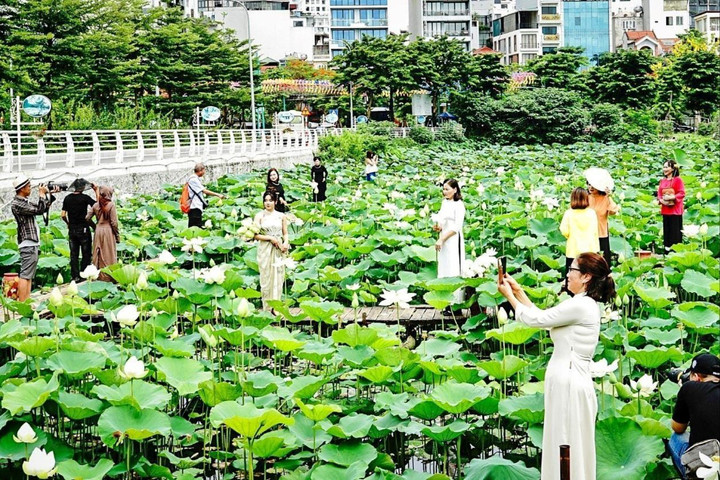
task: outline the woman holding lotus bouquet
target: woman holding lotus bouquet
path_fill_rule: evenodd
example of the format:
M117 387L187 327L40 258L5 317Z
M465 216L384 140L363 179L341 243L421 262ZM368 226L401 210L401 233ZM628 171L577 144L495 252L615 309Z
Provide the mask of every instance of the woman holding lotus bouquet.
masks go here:
M284 255L289 251L289 241L287 223L287 217L275 209L276 203L276 195L271 192L264 192L263 197L263 210L255 216L254 223L260 228L260 232L253 237L258 241L257 259L260 276L260 281L263 309L268 311L267 300L281 300L282 296L285 274L285 268L282 261Z

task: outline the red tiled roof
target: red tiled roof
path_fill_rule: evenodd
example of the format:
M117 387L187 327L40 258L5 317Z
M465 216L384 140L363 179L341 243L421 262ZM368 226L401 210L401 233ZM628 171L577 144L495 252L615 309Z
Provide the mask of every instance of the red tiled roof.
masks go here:
M483 47L476 49L475 48L472 52L473 55L492 54L499 54L500 52L493 50L493 49L486 46L483 46Z
M643 38L648 37L656 41L658 40L653 31L629 31L629 30L625 32L629 40L639 40Z

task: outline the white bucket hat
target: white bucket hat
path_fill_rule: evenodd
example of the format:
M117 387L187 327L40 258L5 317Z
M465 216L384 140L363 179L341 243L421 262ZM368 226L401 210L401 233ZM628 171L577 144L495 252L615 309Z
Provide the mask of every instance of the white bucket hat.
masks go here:
M30 179L24 174L20 174L13 182L13 186L16 192L21 189L30 182Z

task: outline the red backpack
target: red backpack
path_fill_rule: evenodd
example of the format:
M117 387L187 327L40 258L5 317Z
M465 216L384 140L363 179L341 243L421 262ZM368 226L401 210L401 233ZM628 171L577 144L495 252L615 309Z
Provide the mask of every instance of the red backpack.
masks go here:
M190 210L191 204L190 191L188 183L186 182L183 187L183 188L179 202L181 211L185 214L188 214Z

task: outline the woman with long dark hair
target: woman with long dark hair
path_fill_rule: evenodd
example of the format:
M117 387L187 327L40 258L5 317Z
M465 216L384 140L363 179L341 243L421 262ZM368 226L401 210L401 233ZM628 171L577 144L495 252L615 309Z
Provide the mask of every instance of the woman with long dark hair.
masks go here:
M465 259L465 251L463 231L465 209L459 184L456 179L448 179L443 182L442 190L443 200L440 211L433 216L434 221L433 230L440 233L435 246L437 252L437 278L452 277L460 277L462 273ZM462 290L457 290L454 296L454 304L462 301Z
M535 306L515 280L506 274L497 288L514 308L516 320L530 326L549 330L554 349L544 376L544 401L545 409L541 473L541 480L556 480L560 478L559 445L569 445L572 455L570 479L596 479L595 422L597 411L597 399L591 374L590 367L599 338L601 317L599 302L608 303L615 297L615 286L609 266L603 257L596 253L582 253L575 258L568 270L568 289L575 295L552 308L542 310Z
M661 206L661 212L663 219L663 232L664 246L666 251L676 244L682 242L682 217L684 210L684 204L685 192L684 183L680 177L678 164L673 160L668 160L663 165L663 178L660 180L657 195L658 201Z
M284 188L280 182L280 178L278 170L274 168L269 168L267 175L267 180L266 191L274 194L276 201L275 210L281 213L285 213L289 211L289 207L285 197Z
M89 221L95 216L97 221L94 238L92 261L95 266L99 269L117 263L117 244L120 240L116 207L112 200L113 194L113 188L106 186L101 186L93 185L98 200L93 206L85 219ZM112 278L102 272L99 279L108 281Z
M273 192L266 191L263 195L263 210L257 213L253 222L260 228L260 232L253 237L258 241L257 260L260 276L260 281L263 309L268 311L267 300L281 300L282 296L285 274L285 268L281 261L289 249L289 241L287 225L287 217L282 213L276 210L276 198Z
M315 156L313 160L314 165L311 168L311 179L314 183L313 196L313 201L317 202L326 200L326 193L328 173L326 168L319 157Z

